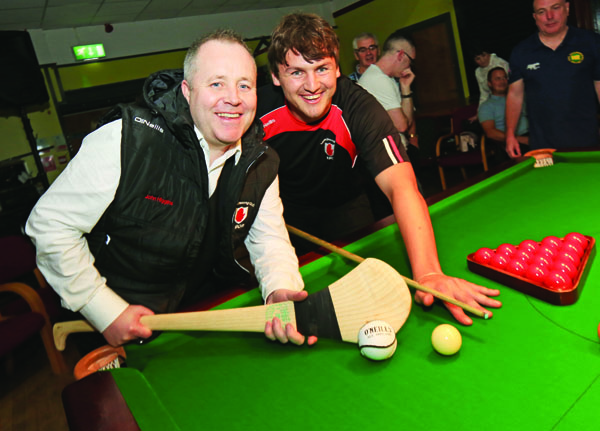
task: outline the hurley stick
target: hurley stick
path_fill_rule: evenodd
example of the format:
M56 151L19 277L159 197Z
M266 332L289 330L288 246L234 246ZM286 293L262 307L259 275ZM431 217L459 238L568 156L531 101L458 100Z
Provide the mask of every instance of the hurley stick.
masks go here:
M397 331L402 327L410 312L412 301L409 289L403 279L391 266L377 259L366 259L355 268L328 287L308 296L306 300L299 302L290 301L260 306L182 313L152 315L141 317L141 322L152 330L189 330L263 332L266 322L278 317L284 325L291 322L301 334L341 340L354 343L358 342L358 332L363 325L373 320L385 320ZM67 336L75 332L91 332L95 329L86 321L71 321L54 324L54 338L57 349L64 350Z
M467 304L450 297L444 294L419 283L409 278L399 274L403 279L407 285L421 291L428 293L441 300L455 305L480 317L488 319L489 315L488 313L475 308ZM288 230L299 237L318 245L341 256L358 263L362 263L365 259L344 249L312 235L290 225L286 225Z

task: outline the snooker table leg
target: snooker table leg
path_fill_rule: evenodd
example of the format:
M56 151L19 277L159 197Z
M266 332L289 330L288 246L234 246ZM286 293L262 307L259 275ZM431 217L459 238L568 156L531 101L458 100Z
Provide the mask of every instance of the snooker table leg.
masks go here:
M112 375L108 372L95 372L67 386L63 391L62 396L63 404L70 431L116 430L123 431L141 431L139 427L127 405Z

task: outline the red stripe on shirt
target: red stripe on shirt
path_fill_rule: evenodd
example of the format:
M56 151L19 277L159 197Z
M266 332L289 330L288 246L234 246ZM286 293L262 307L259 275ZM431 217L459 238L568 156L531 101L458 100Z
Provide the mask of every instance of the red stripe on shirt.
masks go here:
M306 131L314 131L320 129L330 130L335 136L336 143L345 149L349 154L352 160L356 161L357 152L356 147L352 140L350 132L342 116L342 110L336 105L332 105L330 111L322 121L316 124L308 124L299 120L293 116L287 106L283 106L266 114L261 117L265 133L265 141L279 134L287 132Z
M404 162L404 161L398 148L393 138L394 137L390 135L389 134L387 138L390 145L399 162Z

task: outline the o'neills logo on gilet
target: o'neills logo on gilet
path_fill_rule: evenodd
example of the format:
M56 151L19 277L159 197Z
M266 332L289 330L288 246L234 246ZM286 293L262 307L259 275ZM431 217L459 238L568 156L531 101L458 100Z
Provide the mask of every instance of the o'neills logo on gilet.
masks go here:
M152 129L159 131L160 133L164 133L164 130L159 125L155 124L152 123L147 120L144 119L136 116L134 119L135 122L142 124Z
M250 202L238 202L234 215L233 220L235 223L234 229L239 229L244 227L244 222L247 218L250 207L254 207L256 203Z

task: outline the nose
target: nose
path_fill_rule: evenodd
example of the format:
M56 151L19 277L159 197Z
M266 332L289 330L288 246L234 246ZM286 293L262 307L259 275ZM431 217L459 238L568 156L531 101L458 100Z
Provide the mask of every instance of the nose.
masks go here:
M313 72L314 73L308 73L306 74L306 78L304 84L304 88L309 92L313 93L317 91L320 87L320 83L317 74Z
M236 106L240 104L241 103L241 99L239 94L239 90L237 86L232 86L227 89L227 91L225 97L225 102Z

